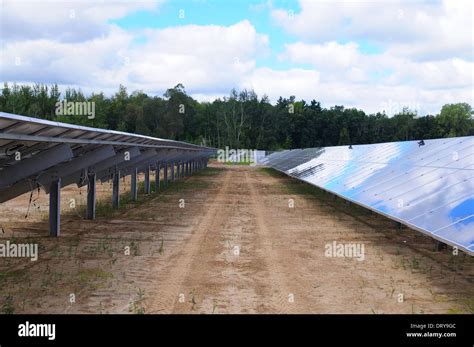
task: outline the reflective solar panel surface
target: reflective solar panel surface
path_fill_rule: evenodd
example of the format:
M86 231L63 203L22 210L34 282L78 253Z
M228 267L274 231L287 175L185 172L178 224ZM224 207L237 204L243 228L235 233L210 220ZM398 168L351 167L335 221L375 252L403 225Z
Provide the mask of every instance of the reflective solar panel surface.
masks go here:
M387 216L408 226L428 234L437 239L474 255L474 136L442 139L424 140L424 146L415 141L411 141L364 145L342 146L291 150L273 153L264 158L261 162L278 170L338 195Z

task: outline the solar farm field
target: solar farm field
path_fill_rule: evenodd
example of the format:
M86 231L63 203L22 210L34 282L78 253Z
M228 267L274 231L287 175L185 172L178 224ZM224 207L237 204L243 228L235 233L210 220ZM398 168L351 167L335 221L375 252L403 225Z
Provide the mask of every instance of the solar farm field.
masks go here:
M26 194L1 204L2 239L18 243L38 243L41 256L37 261L11 257L0 263L0 294L2 310L7 313L342 313L474 313L474 259L463 251L454 256L451 247L437 252L433 238L406 227L399 227L391 220L268 168L221 164L214 161L207 168L170 185L157 194L140 194L137 202L129 200L130 176L121 185L122 199L120 209L111 209L111 183L97 184L97 215L94 221L83 219L86 191L73 185L62 188L61 200L62 230L60 238L50 238L45 231L48 227L47 215L48 195L41 193ZM338 244L363 244L363 250L349 258L338 253ZM144 175L139 175L139 193L143 188Z

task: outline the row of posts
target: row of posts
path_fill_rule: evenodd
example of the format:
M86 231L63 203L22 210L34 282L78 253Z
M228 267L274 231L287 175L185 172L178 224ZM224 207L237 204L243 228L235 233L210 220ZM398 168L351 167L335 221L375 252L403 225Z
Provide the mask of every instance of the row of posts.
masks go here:
M166 186L171 182L187 177L200 170L207 167L208 162L208 158L199 158L186 161L157 162L154 167L155 169L155 191L157 192L161 189L161 185ZM61 179L59 178L51 183L50 192L49 216L50 228L50 235L56 237L60 235L60 199ZM96 215L96 173L88 173L87 200L86 219L94 220ZM116 169L112 179L112 206L117 209L120 205L120 170ZM133 168L131 175L131 197L133 201L137 201L138 197L138 168ZM144 194L151 194L151 189L150 172L153 165L148 165L145 169ZM162 168L163 170L163 179L160 174Z

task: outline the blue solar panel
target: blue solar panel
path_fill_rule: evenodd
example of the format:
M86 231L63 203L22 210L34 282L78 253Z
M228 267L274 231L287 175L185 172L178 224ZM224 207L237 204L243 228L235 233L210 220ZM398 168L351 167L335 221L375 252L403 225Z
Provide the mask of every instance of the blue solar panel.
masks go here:
M364 145L342 146L293 150L274 153L264 158L263 163L281 171L387 216L406 225L430 235L439 240L457 247L474 255L474 137L464 137L419 141L411 141Z

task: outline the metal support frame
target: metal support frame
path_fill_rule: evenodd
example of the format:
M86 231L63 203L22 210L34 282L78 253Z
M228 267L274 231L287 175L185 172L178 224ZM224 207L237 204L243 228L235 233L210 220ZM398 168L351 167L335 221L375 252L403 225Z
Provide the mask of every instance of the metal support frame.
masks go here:
M95 165L112 157L115 156L115 151L112 146L105 146L86 153L67 162L51 168L39 175L37 180L45 188L46 194L48 191L49 183L57 177L61 177L62 186L67 186L67 185L77 181L78 177L85 177L88 168L91 168ZM88 171L97 173L97 170L91 169ZM87 184L87 180L84 180L84 184Z
M18 161L18 164L7 167L0 171L0 188L5 188L16 182L49 168L62 162L73 158L73 153L69 145L65 144L61 144L38 154L30 158Z
M145 169L145 174L144 189L144 193L146 194L150 194L151 190L150 179L150 167L148 164L147 167Z
M130 161L125 161L115 166L117 170L123 171L125 177L126 176L127 168L133 168L138 167L142 164L144 164L151 160L151 159L157 155L156 149L148 149L142 153L138 156L129 160ZM110 168L112 169L107 170L98 176L101 181L105 181L109 179L114 173L115 168Z
M133 201L137 201L138 199L138 183L137 185L138 175L137 168L136 168L132 171L131 180L131 197Z
M131 193L133 201L137 199L138 185L138 173L145 171L145 193L151 193L150 171L155 170L155 190L159 191L161 183L161 169L164 165L164 184L175 180L184 178L197 168L198 159L214 153L215 149L176 141L166 140L114 131L79 126L37 119L0 112L0 120L7 119L7 126L0 132L1 148L21 148L21 160L17 162L13 157L0 158L0 203L41 187L49 195L49 235L56 237L60 235L60 200L61 188L73 183L81 187L87 185L87 202L85 218L93 221L96 217L97 191L97 182L112 179L112 207L120 208L120 178L132 175Z
M156 163L155 176L155 192L158 192L160 189L160 177L161 163L159 162Z
M94 220L96 216L96 174L94 173L88 173L87 199L86 219L90 220Z
M60 235L60 200L61 180L62 179L58 178L51 182L50 189L49 215L50 232L50 236L57 237Z
M120 170L116 170L113 177L112 199L112 202L113 208L118 209L120 205Z

